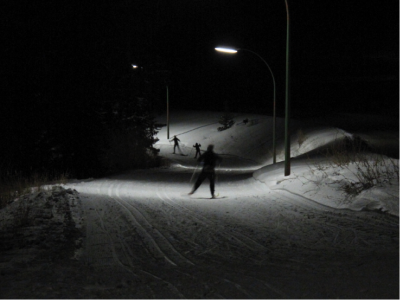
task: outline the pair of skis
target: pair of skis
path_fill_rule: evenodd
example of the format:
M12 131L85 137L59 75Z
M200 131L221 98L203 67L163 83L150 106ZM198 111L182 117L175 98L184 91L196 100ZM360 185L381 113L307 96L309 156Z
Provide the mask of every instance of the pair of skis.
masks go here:
M219 193L217 193L213 196L215 197L190 197L190 194L189 196L190 198L195 199L217 199L228 198L225 196L219 196Z

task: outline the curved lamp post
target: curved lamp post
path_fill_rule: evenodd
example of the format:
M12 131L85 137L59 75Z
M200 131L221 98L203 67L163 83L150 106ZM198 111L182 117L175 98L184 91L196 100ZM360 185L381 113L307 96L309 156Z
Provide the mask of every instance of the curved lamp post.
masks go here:
M169 93L168 84L166 85L167 101L167 138L169 141L170 135L170 128L169 123L170 125L169 118Z
M260 55L253 51L246 49L239 48L237 49L221 47L216 47L215 50L226 53L231 54L235 54L239 51L247 51L252 53L259 57L266 65L268 68L271 74L273 82L274 89L273 92L273 164L277 163L276 162L276 85L274 76L272 71L269 65L268 64Z
M290 105L289 82L289 54L290 50L289 46L290 32L289 27L290 23L288 2L289 1L285 0L286 11L287 17L287 25L286 48L286 74L285 97L285 156L284 171L284 175L286 176L290 175L290 134L289 130L290 120ZM228 53L237 53L238 49L220 48L216 49L216 50ZM243 48L239 50L244 50Z
M289 77L289 22L289 11L288 4L287 0L285 0L286 9L287 17L287 30L286 53L286 77L285 100L285 166L284 175L286 176L290 175L290 137L289 128L290 114L290 110Z

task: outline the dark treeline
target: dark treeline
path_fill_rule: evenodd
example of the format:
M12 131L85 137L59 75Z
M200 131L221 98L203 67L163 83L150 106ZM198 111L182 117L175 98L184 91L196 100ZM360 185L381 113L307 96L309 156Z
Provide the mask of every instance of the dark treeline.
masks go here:
M21 5L17 2L10 7L5 21L7 44L4 57L3 98L1 113L1 128L2 138L0 166L2 172L16 171L25 173L44 172L54 175L59 172L68 172L75 177L98 176L110 172L128 168L147 167L156 163L154 146L156 131L152 112L157 103L160 91L165 87L166 77L162 60L155 56L135 53L132 32L126 29L128 16L122 4L110 6L110 11L103 9L96 12L96 7L86 8L84 4L74 5L44 1L40 3ZM132 69L131 64L134 58L148 65L145 69Z
M285 111L285 81L286 17L284 1L266 1L238 2L202 0L196 1L123 0L90 2L84 1L53 1L47 0L31 2L15 0L9 2L0 10L3 42L1 60L2 105L0 111L1 144L0 149L0 171L13 170L53 172L68 171L79 177L92 176L124 167L141 167L151 164L146 153L153 153L151 145L156 137L154 123L150 112L165 112L166 85L170 86L170 109L189 109L272 114L273 84L268 70L258 57L245 52L232 56L216 54L213 47L223 44L250 49L260 54L270 65L276 80L277 115L283 118ZM394 1L375 2L373 14L363 12L370 4L358 7L358 3L310 1L307 5L291 1L291 25L290 88L292 117L311 117L337 112L377 113L398 116L398 57L393 55L398 47L398 30L392 30L392 23L398 23L398 10L389 10ZM333 10L346 14L338 23ZM132 69L131 64L136 64L140 68Z

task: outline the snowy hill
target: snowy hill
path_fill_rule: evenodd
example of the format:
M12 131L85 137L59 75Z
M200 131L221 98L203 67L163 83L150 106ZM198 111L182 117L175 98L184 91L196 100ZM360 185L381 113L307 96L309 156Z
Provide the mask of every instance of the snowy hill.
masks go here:
M259 115L235 115L233 127L218 132L220 112L184 112L171 113L170 138L175 135L179 138L182 155L173 153L173 145L167 138L167 128L163 125L158 134L159 141L155 145L166 163L158 168L132 171L97 179L71 180L66 184L22 196L0 211L0 236L5 242L1 244L0 291L4 298L142 298L194 298L263 299L274 298L398 298L398 219L399 201L398 160L373 153L381 145L398 147L391 132L379 133L361 132L366 149L349 159L345 151L328 157L325 152L343 144L349 149L361 134L340 127L292 121L291 176L284 176L283 149L283 120L277 119L277 163L272 165L272 117ZM211 200L208 182L203 183L193 196L187 195L199 170L193 146L200 142L203 152L211 143L224 160L217 169L216 190L221 197ZM166 124L166 116L159 116L157 123Z
M382 160L380 176L387 176L381 179L377 178L374 185L367 188L361 188L355 193L345 192L346 186L359 185L360 181L357 175L357 169L361 163L337 166L324 153L323 149L335 143L339 143L347 138L352 139L354 135L337 127L315 125L298 121L291 121L291 159L292 168L291 175L286 178L283 174L284 146L284 120L278 117L276 123L277 165L272 165L272 127L273 117L254 114L234 114L234 126L223 131L218 130L221 112L184 111L170 113L170 140L175 134L180 140L180 146L184 154L188 154L189 158L171 155L173 144L167 138L167 126L162 127L157 136L160 140L156 145L160 150L160 154L184 166L195 166L195 161L191 158L195 153L194 144L199 143L205 151L208 144L214 144L216 153L228 156L234 156L242 159L242 164L235 162L235 167L254 170L254 177L273 189L280 189L333 208L360 210L378 210L399 216L399 193L398 160L379 155L378 160ZM393 139L393 134L386 133L387 140L376 140L383 135L376 131L374 137L370 134L357 132L357 136L369 137L366 143L372 140L371 148L379 148L379 141L384 146ZM364 168L373 168L377 163L377 157L371 154L367 160L369 165ZM157 123L166 124L166 115L157 117ZM243 123L243 119L248 119L248 124ZM222 163L221 170L227 170Z

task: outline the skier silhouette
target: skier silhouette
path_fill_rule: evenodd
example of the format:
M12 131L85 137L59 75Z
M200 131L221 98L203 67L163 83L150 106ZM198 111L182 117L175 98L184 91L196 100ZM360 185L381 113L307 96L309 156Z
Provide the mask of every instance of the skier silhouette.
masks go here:
M179 148L177 149L181 152L179 145L180 140L176 137L176 134L173 139L170 141L174 141L174 150L173 154L175 154L175 150L177 146Z
M196 143L193 147L197 148L196 149L196 153L194 158L198 158L197 157L198 154L200 158L201 155L200 150L201 144Z
M215 188L215 167L217 162L221 162L222 158L218 155L213 152L214 147L211 143L208 147L206 152L201 155L198 159L198 162L204 162L202 171L201 172L192 190L189 194L190 195L194 194L194 193L202 183L206 177L207 178L208 178L210 182L210 189L212 197L212 198L216 198L214 194Z

